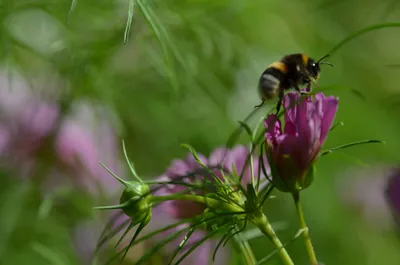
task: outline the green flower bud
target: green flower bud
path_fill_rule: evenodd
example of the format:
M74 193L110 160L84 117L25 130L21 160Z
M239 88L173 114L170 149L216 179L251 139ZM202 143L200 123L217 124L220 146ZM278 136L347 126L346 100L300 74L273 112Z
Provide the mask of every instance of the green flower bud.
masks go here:
M140 220L146 218L146 216L151 216L151 206L152 206L150 201L151 195L150 191L149 186L143 183L131 181L126 183L127 185L122 194L120 200L120 205L126 205L122 209L126 215L134 219Z

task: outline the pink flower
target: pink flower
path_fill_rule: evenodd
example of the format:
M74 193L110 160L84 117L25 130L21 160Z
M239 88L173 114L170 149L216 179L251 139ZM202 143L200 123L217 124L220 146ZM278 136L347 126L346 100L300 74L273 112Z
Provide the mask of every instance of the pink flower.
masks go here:
M115 131L107 118L110 114L87 101L80 101L75 104L69 117L65 117L60 126L55 143L56 154L66 170L73 176L76 183L88 191L93 194L98 194L99 191L109 195L116 191L121 189L120 184L112 178L109 174L98 162L102 162L112 171L118 175L121 174L121 162L119 152L119 140Z
M282 191L291 192L308 187L312 180L311 175L307 176L313 170L312 166L318 155L325 141L333 121L338 108L338 99L332 96L326 98L323 93L318 93L313 101L312 99L301 97L298 93L295 92L286 94L283 100L283 104L286 110L284 119L285 121L284 130L282 129L281 122L276 115L269 115L266 120L265 124L267 131L265 135L267 147L267 155L271 168L273 181L278 189Z
M197 154L202 162L211 169L219 167L222 161L227 172L226 174L233 174L233 165L237 173L240 176L249 154L249 149L241 145L238 145L231 150L226 150L226 148L218 148L213 151L208 159L203 154ZM206 172L195 160L192 154L188 154L184 160L174 160L166 173L158 178L158 180L170 181L171 180L178 180L191 183L196 179L201 181L203 177L208 177L208 179L212 180L210 173ZM163 208L174 217L179 219L184 218L190 218L200 214L204 211L205 207L204 205L189 201L180 201L179 200L166 202ZM158 191L158 195L175 193L183 190L186 188L181 185L166 185L166 187ZM241 182L244 186L251 182L251 169L249 163L245 171ZM253 155L254 171L255 180L257 178L258 170L258 158ZM215 169L215 174L222 179L222 176L219 169ZM196 177L188 176L182 179L181 177L189 174L190 173L195 173ZM268 171L269 170L268 165L266 165ZM226 153L225 159L223 158Z
M380 230L391 230L393 227L393 222L391 214L391 206L395 214L396 207L400 206L398 203L399 193L398 170L391 165L372 165L365 168L353 168L349 170L340 172L337 179L337 186L339 197L343 203L351 212L359 215L362 219Z
M57 122L59 118L59 110L55 100L45 100L39 93L39 92L29 85L23 77L14 73L0 72L0 157L6 158L8 162L21 163L22 161L25 166L36 159L36 154L42 148L46 138L50 137L55 130Z
M400 227L400 168L396 167L398 168L393 169L389 177L388 183L386 185L386 199L388 202L394 217L399 229Z

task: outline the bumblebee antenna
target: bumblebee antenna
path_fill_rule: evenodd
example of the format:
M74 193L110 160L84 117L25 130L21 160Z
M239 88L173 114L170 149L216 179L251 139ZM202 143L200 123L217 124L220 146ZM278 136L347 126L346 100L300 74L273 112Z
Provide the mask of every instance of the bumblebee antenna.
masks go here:
M330 56L329 54L328 54L324 56L317 61L317 64L319 64L323 61L322 60Z
M328 65L332 67L334 67L333 64L326 62L322 62L318 64L324 64Z

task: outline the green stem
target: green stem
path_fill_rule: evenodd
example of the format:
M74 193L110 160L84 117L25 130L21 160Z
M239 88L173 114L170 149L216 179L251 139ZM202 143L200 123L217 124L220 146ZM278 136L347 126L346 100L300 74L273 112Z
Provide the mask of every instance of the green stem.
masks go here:
M157 196L151 196L150 201L150 202L154 203L155 202L161 202L171 200L182 200L191 201L204 204L208 207L215 210L222 210L227 211L233 213L237 212L238 213L243 213L244 210L240 207L236 205L223 202L222 201L197 195L189 195L175 194L171 194L173 195Z
M304 229L303 235L307 251L311 264L312 265L317 265L318 263L314 250L309 233L309 231L305 221L303 211L300 203L300 199L299 192L296 192L292 194L294 199L299 218L300 226L301 229Z
M269 238L277 249L281 259L285 265L294 265L294 263L276 234L265 215L261 214L260 216L256 217L253 221L254 224L259 228L261 232Z
M239 239L235 237L235 242L234 246L236 246L243 255L243 259L245 260L246 264L247 265L256 265L257 262L253 252L247 241L243 240L242 236L241 238L241 234L240 232L238 235L240 238L241 239Z

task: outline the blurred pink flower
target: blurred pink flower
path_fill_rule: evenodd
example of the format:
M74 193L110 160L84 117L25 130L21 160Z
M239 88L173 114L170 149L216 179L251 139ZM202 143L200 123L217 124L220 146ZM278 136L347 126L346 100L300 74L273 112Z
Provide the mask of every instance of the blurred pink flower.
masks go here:
M390 204L388 204L386 190L389 188L388 194L394 202L396 194L396 183L391 184L395 186L390 186L390 178L394 172L390 166L379 166L375 165L365 169L359 168L352 169L347 172L341 173L338 182L338 189L340 198L344 204L357 212L369 223L380 229L384 230L392 227L393 223L390 207Z
M8 162L25 163L36 159L35 155L40 149L44 143L44 140L54 132L59 115L59 110L57 104L53 101L44 99L44 96L39 94L39 92L33 88L20 76L14 73L9 74L3 71L0 75L0 157L6 158Z
M281 122L275 114L269 115L265 121L266 133L267 154L272 170L272 178L279 190L291 192L298 188L305 188L309 185L308 181L307 174L318 155L325 141L333 121L338 108L338 99L332 96L326 98L323 93L317 93L314 100L306 99L295 92L284 95L283 104L285 108L285 119L284 130L282 129Z
M229 151L225 148L218 148L213 151L208 159L203 154L198 154L201 161L211 169L215 168L215 174L222 179L221 171L217 169L223 160L224 167L228 174L233 172L233 166L234 166L238 175L240 175L243 169L249 154L249 149L242 145L238 145ZM184 160L175 159L166 172L166 173L159 177L158 180L165 181L177 180L189 183L194 182L194 180L202 180L202 177L207 177L210 181L212 178L209 173L204 170L195 160L192 154L188 154ZM163 208L171 215L175 218L190 218L200 214L204 211L205 207L204 205L189 201L180 201L168 201ZM169 184L159 191L158 190L158 195L163 194L170 194L185 190L185 187L181 185L173 185ZM241 181L244 186L251 182L251 171L250 164L248 164ZM257 179L258 167L258 158L253 155L254 171L255 180ZM195 173L195 178L192 176L182 177L187 175L190 173ZM265 170L269 171L268 165L266 165L267 169ZM264 176L261 176L261 180L263 180ZM226 158L222 157L226 154Z
M391 173L389 177L388 181L386 185L386 198L388 201L393 213L395 218L396 218L396 221L400 221L400 172L400 168L394 168ZM400 223L397 224L400 225Z
M103 109L87 101L80 101L72 106L72 112L69 116L65 117L61 124L55 140L55 147L58 158L73 177L76 183L89 192L93 194L98 194L99 190L104 195L110 195L117 191L122 189L121 185L98 163L103 163L112 171L119 176L122 172L122 161L120 158L119 138L110 121L110 114Z

